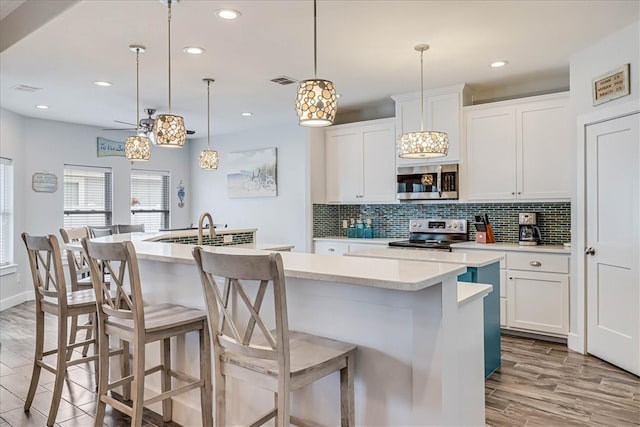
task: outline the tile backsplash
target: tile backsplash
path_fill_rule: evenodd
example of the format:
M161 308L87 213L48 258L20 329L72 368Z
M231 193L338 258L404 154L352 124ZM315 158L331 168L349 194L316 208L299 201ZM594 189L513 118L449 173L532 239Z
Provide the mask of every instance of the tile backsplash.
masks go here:
M374 237L393 238L408 238L409 219L436 218L466 219L468 223L468 240L475 240L474 216L487 213L493 226L495 237L498 242L518 242L518 213L523 212L538 212L538 220L543 244L557 245L571 241L571 204L567 202L543 202L539 203L513 203L417 204L380 204L358 205L337 205L313 204L313 237L346 236L346 230L342 228L342 221L360 217L364 219L371 218L374 226Z

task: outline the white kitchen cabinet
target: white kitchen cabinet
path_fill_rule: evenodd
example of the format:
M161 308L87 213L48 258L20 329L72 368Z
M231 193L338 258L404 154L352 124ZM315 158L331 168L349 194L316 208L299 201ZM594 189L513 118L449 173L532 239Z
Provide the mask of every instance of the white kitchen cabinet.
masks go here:
M570 253L561 253L562 249L548 249L543 246L528 248L521 247L516 244L503 244L483 245L467 242L461 245L454 245L453 250L457 252L487 252L486 247L495 248L490 252L504 254L504 259L500 264L500 319L501 327L508 330L528 332L557 337L566 337L569 330L569 279Z
M343 255L349 251L349 244L346 242L324 241L315 241L314 244L314 253L318 254L335 255Z
M571 192L571 123L568 108L569 94L562 93L480 105L465 108L466 145L465 177L464 182L465 199L472 201L513 200L548 200L569 199Z
M393 239L342 239L336 238L333 240L330 238L324 238L321 240L314 240L314 253L318 254L339 255L344 255L345 253L378 248L387 247L388 241Z
M391 202L395 201L396 192L395 145L394 137L395 133L395 119L382 119L378 120L341 125L337 125L327 129L325 134L326 152L326 190L328 203L352 203Z
M396 158L397 167L441 163L458 163L462 157L461 151L462 121L462 107L470 102L469 92L463 84L424 92L424 130L444 131L448 134L450 145L447 157L432 159L406 159ZM391 96L395 100L396 113L396 140L399 135L420 130L420 91L415 93Z

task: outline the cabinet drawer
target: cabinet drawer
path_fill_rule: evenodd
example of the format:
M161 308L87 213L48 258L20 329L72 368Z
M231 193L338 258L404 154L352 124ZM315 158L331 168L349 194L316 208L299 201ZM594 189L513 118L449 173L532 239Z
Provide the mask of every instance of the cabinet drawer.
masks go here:
M338 242L322 241L318 241L320 242L315 242L315 246L314 251L317 254L342 255L348 251L349 247L348 243Z
M506 298L500 298L500 326L502 327L506 327L507 325L507 302Z
M569 257L565 255L559 255L544 253L509 253L507 262L509 270L519 270L558 273L569 273Z

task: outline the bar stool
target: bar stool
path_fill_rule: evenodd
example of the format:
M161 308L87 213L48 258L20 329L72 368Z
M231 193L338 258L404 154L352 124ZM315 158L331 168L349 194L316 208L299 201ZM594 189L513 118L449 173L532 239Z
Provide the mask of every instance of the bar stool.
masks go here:
M144 232L145 228L144 224L121 224L117 225L117 232L120 233L143 232Z
M172 418L172 396L200 387L202 419L203 426L212 426L212 394L210 342L206 312L174 304L144 305L136 254L132 242L105 243L93 242L85 238L81 242L89 263L98 307L98 324L99 368L98 399L95 421L96 425L103 425L106 403L130 416L132 426L141 427L144 406L162 401L163 420L168 423ZM170 338L192 332L199 332L200 356L200 378L194 378L171 368L170 351ZM133 344L133 373L111 383L108 378L109 364L107 353L107 344L111 335ZM160 372L162 393L144 401L145 375ZM160 341L160 365L145 370L145 344ZM124 384L132 384L132 406L126 404L108 395L109 390ZM100 265L110 274L111 288L116 292L113 299L109 287L101 280ZM187 384L171 390L172 376ZM130 288L130 297L125 286L127 281Z
M89 226L90 235L92 238L108 236L115 234L118 231L116 226Z
M75 251L67 248L66 250L70 281L71 287L71 291L85 290L89 290L93 291L93 285L89 273L89 267L80 250ZM91 339L93 329L95 324L94 314L89 315L86 323L78 325L78 316L72 317L70 331L70 345L76 342L78 332L82 330L86 330L85 340ZM59 229L60 234L64 243L79 242L83 238L89 238L89 229L86 227L76 227L78 228ZM89 344L83 346L82 355L86 356L88 352ZM70 360L72 353L67 354L67 360Z
M54 235L42 236L31 236L26 233L21 234L26 247L34 285L36 312L36 340L33 371L29 390L25 401L24 410L29 412L37 388L40 374L42 367L55 375L55 379L52 400L47 421L47 426L52 426L55 421L59 406L66 369L70 366L98 359L97 355L75 360L67 360L66 355L71 353L74 348L90 344L95 344L95 339L90 339L76 343L68 344L67 321L69 317L76 318L80 315L96 313L96 302L93 290L83 290L67 292L59 244ZM58 331L57 346L54 350L44 351L44 334L45 312L57 316ZM55 366L44 362L44 357L57 355L57 361Z
M227 422L225 413L226 395L226 377L232 377L271 391L275 394L275 407L249 425L261 425L275 417L275 426L282 427L290 424L301 425L317 425L290 415L290 391L296 390L336 371L340 371L341 426L354 426L354 359L357 346L326 338L289 330L288 321L283 262L279 253L245 255L208 252L197 245L192 252L199 270L206 302L210 327L213 336L215 380L216 426L232 425ZM270 331L260 313L269 282L273 285L273 311L275 319L275 329ZM241 280L259 282L253 302ZM219 285L214 276L224 278L224 285Z

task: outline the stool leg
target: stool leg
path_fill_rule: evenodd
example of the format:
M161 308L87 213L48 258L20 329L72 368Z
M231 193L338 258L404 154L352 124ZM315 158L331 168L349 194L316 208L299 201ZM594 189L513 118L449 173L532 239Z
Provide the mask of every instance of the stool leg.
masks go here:
M75 343L76 341L78 330L78 316L72 316L71 319L70 335L69 344L71 345ZM66 359L67 361L71 360L72 355L73 351L72 349L68 349L66 355Z
M98 396L96 409L95 424L97 426L102 426L104 423L106 404L102 399L102 397L107 395L108 391L109 371L109 337L98 327L97 345L99 357L98 362L99 371L98 378Z
M53 426L56 418L61 398L63 384L66 372L67 340L68 340L67 331L67 315L59 315L58 322L58 338L57 359L55 379L52 400L47 421L47 426ZM65 310L63 308L61 314L65 314Z
M341 427L352 427L355 425L354 384L354 356L347 356L346 361L346 367L340 370L340 389L341 411Z
M215 391L215 410L216 426L226 426L226 378L221 372L220 364L216 359L216 363L214 363L215 379L215 385L214 383Z
M40 363L43 358L44 332L44 314L41 310L38 303L36 303L36 338L34 360L32 375L29 390L25 401L24 410L29 411L31 405L38 385L41 368Z
M130 347L129 342L120 339L120 346L123 350L123 352L120 365L121 369L121 378L129 376L131 371L130 364ZM123 398L126 402L131 400L131 382L128 382L122 386Z
M93 314L89 314L88 317L87 326L91 326L95 325L95 315ZM91 328L88 328L86 333L85 340L90 340L92 337L92 332L93 328L89 327ZM89 344L85 344L83 347L82 354L83 357L86 357L88 352L89 346ZM96 352L95 349L95 343L94 346L94 353Z
M290 424L290 391L288 374L285 376L281 374L278 380L279 384L278 387L278 391L275 397L276 401L276 419L275 423L276 427L288 427Z
M204 383L201 389L201 401L202 421L203 427L212 427L213 423L212 414L212 393L211 370L211 355L210 340L207 322L205 320L203 327L199 332L200 346L200 377L204 382Z
M134 363L133 370L134 374L132 394L133 405L132 406L132 416L131 427L141 427L144 407L144 394L145 372L145 347L144 340L137 336L134 345L134 355L133 359Z
M161 363L163 367L161 374L161 389L163 393L168 392L171 388L171 378L169 374L169 371L171 367L171 354L170 356L171 349L170 338L165 338L161 343ZM170 422L172 418L172 400L170 397L162 401L163 421L166 422Z

